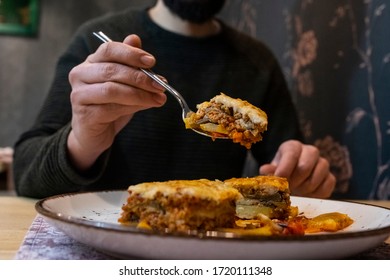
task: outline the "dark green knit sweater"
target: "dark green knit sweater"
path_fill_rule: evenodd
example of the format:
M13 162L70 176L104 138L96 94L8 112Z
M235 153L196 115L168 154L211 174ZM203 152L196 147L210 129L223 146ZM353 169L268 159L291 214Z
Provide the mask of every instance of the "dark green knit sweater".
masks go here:
M162 107L139 112L119 134L110 150L103 154L93 168L86 174L80 174L73 169L67 158L66 141L70 129L71 113L71 105L69 99L71 89L68 79L68 73L75 66L84 61L89 54L94 52L101 42L92 35L92 31L103 31L114 40L121 41L129 34L136 34L141 37L144 49L156 56L157 64L153 70L167 78L170 84L183 94L191 108L195 110L197 104L210 99L221 92L233 97L239 97L261 108L268 114L269 126L263 141L252 146L252 151L259 163L267 162L272 158L278 147L285 140L300 137L296 114L282 73L274 56L263 44L222 24L222 31L219 35L205 38L192 38L171 33L162 29L152 22L145 11L127 11L110 15L88 22L79 29L65 53L59 60L54 81L34 126L22 135L15 146L14 173L17 192L20 195L40 198L62 193L91 190L127 188L131 184L149 181L156 181L174 179L196 179L200 178L221 179L241 176L247 149L228 140L212 140L185 129L181 116L181 108L173 97L169 95L166 105Z

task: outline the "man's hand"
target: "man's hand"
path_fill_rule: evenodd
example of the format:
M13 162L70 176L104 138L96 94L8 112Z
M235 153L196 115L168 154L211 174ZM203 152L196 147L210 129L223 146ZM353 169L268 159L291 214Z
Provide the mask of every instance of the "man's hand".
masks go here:
M72 69L69 76L69 80L72 87L71 97L72 111L72 129L68 138L68 150L70 158L75 167L80 170L85 170L92 166L98 157L111 146L116 135L131 119L136 112L150 108L162 106L166 100L163 88L140 71L139 68L152 68L156 62L154 57L141 49L141 39L135 35L130 35L122 42L111 42L103 44L81 64Z
M325 198L329 197L332 193L336 184L336 180L329 170L329 163L325 158L321 157L319 151L315 146L302 144L300 141L290 140L281 144L272 162L261 166L259 172L264 175L272 174L276 176L284 177L288 179L291 191L293 195L310 197Z

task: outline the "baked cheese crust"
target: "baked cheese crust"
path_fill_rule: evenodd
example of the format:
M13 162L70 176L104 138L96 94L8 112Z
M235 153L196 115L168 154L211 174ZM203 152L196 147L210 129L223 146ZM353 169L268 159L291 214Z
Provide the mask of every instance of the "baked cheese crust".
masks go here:
M289 185L287 179L283 177L273 176L265 176L261 175L259 176L243 178L233 178L225 180L224 184L238 189L245 197L252 198L271 196L281 192L290 194Z
M197 112L189 115L184 119L187 129L195 129L204 131L216 138L222 136L232 139L234 143L239 143L249 149L250 149L252 144L262 140L262 133L267 130L268 120L265 112L246 101L238 98L233 98L221 93L210 100L197 105Z

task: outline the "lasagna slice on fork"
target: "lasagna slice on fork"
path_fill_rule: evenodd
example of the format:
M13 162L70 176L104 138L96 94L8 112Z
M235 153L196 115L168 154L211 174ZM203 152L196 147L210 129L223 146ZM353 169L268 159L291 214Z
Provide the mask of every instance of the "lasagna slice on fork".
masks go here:
M249 149L250 149L252 144L262 140L262 133L267 130L267 116L265 112L246 101L239 99L232 98L222 93L221 93L210 100L197 105L197 112L188 115L184 120L187 129L195 129L204 131L216 137L226 137L232 139L234 143L239 143Z

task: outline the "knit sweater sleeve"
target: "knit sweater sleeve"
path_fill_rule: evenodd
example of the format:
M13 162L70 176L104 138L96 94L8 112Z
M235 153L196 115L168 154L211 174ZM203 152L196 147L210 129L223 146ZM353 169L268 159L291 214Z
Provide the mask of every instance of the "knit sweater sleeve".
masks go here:
M107 156L103 154L92 170L85 174L80 174L73 168L68 159L67 153L66 142L67 136L71 127L67 125L48 137L43 135L25 139L16 145L15 154L14 170L16 185L16 190L18 195L37 198L42 198L53 195L79 191L85 186L91 184L99 178L101 173L104 168Z
M56 69L55 77L42 108L32 128L23 134L21 136L15 145L14 164L14 174L16 191L18 195L39 198L64 193L79 191L99 178L104 168L108 152L102 155L94 167L86 174L79 174L71 165L67 155L67 138L71 128L71 108L70 99L71 87L68 80L68 73L74 66L82 62L90 52L89 48L86 44L84 39L80 35L76 35L66 52L59 60Z

